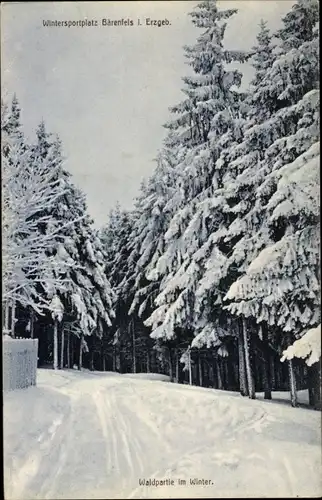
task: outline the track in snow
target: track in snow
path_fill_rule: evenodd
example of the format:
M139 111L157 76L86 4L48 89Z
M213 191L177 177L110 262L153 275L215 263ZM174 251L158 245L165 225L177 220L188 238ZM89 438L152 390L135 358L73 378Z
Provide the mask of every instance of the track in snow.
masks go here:
M55 395L64 399L54 416L50 426L43 426L41 409L37 412L38 400L34 411L38 419L37 426L31 421L29 430L33 437L25 448L29 452L21 453L20 460L13 460L17 422L10 422L10 412L19 404L24 407L29 395L37 394L38 387L22 392L11 395L5 410L5 453L7 457L6 500L105 498L193 497L197 495L207 497L271 495L276 495L305 496L321 491L317 473L320 463L320 454L318 438L318 415L306 410L297 410L231 396L219 391L197 389L154 381L138 380L120 376L47 371L45 384L41 388L51 387L50 401L55 411ZM139 484L139 479L174 479L175 485L171 487L148 488ZM210 480L212 484L205 486L190 486L189 480L196 477Z

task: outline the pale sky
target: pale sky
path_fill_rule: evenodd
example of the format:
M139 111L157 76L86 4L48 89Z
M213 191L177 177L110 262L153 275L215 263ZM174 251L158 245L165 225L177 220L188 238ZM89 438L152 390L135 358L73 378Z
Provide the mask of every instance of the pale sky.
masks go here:
M134 198L138 193L141 180L151 174L155 166L153 161L165 135L163 123L171 117L168 108L182 100L182 77L190 73L181 47L194 43L200 30L195 28L187 14L199 2L189 1L139 1L6 3L1 5L2 95L11 98L15 91L22 107L22 120L26 137L33 138L38 124L43 118L49 130L62 138L66 161L65 168L71 172L75 183L86 193L89 211L98 226L106 223L108 213L118 200L124 208L131 208ZM247 49L253 46L261 17L267 20L272 31L280 26L280 19L292 7L293 0L221 0L218 5L225 8L239 8L239 13L229 20L226 39L226 48ZM76 21L98 19L98 26L78 27L43 27L43 20ZM161 27L137 25L138 18L144 23L144 18L168 19L171 25ZM135 26L101 26L103 19L133 19ZM245 85L251 76L250 68L244 65Z

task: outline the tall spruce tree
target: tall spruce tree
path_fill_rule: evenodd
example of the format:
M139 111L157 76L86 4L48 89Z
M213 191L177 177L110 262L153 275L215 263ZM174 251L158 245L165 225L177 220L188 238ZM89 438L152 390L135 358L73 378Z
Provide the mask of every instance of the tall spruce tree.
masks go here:
M45 238L40 228L49 225L48 211L52 209L58 197L63 196L64 188L56 182L57 166L51 165L48 158L39 157L35 158L32 149L26 142L20 129L20 109L16 98L14 98L11 113L4 109L2 127L3 137L2 148L3 170L3 220L4 256L4 283L5 291L3 298L6 302L10 301L12 308L11 317L13 326L16 320L16 303L22 308L29 308L40 313L50 306L38 290L49 282L56 287L62 286L61 279L55 274L56 264L54 259L47 257L60 231L60 227L53 221ZM14 326L10 329L14 333Z
M114 292L114 302L115 318L113 322L112 332L113 368L121 371L129 369L128 365L133 354L133 322L128 314L135 293L134 286L133 270L138 257L130 246L130 236L132 231L134 220L134 213L121 209L118 202L116 206L110 213L108 223L101 231L101 239L107 257L106 268L106 272ZM132 358L132 369L135 363Z
M46 337L40 333L46 329L53 332L53 359L54 367L58 368L58 336L60 336L61 365L64 366L64 350L65 346L64 323L74 323L73 332L78 336L79 352L78 364L81 368L82 352L88 350L86 339L93 335L101 339L111 325L111 319L113 312L110 286L105 273L105 261L101 243L92 226L93 222L87 212L85 197L73 184L69 174L63 167L63 159L60 140L47 132L43 121L37 130L37 142L32 148L32 163L37 162L40 158L47 162L46 166L48 173L55 168L55 183L62 188L62 196L57 196L53 205L46 210L42 215L46 217L46 224L36 217L36 222L45 239L50 232L53 224L61 229L47 251L47 255L55 264L53 274L60 277L60 288L56 287L51 278L42 284L39 294L43 296L49 305L50 314L46 318L36 317L32 322L38 333L41 343L45 343L48 349L51 343L51 335ZM95 347L92 339L91 346Z
M229 310L242 316L255 318L257 322L277 328L278 340L281 349L290 343L299 326L298 321L312 300L311 296L315 288L309 292L303 283L299 290L295 269L300 269L302 257L301 244L304 232L309 232L306 236L309 246L311 273L316 275L317 261L317 240L316 235L317 213L314 198L314 183L317 179L316 168L319 127L318 107L319 97L317 88L318 76L318 42L316 36L316 24L318 20L317 2L311 1L299 1L284 19L284 27L276 35L281 42L279 55L263 80L263 88L269 93L271 102L276 101L271 117L249 130L254 143L264 142L264 155L256 169L256 182L254 186L254 202L245 219L248 229L248 247L241 248L245 252L255 240L263 249L257 260L258 250L249 254L256 260L250 266L245 277L232 286L226 298L232 300L235 296L238 301L228 306ZM250 274L253 288L251 295L246 292L250 287L243 287L244 280L249 280ZM297 27L296 21L300 22L304 9L307 22ZM304 180L307 161L312 169L311 174ZM273 293L271 287L274 282L273 273L279 284ZM293 274L286 270L291 258L295 261L291 264ZM296 404L294 383L292 385L292 401ZM284 270L289 278L289 285L285 286L285 277ZM293 250L293 257L286 251L289 245ZM253 168L246 174L255 176ZM267 283L267 290L263 292L263 282ZM289 378L294 381L292 369ZM286 188L287 178L292 181ZM316 314L313 323L320 319ZM303 203L303 191L307 197ZM283 330L290 333L281 336ZM291 289L300 293L290 293ZM260 270L259 262L264 265ZM256 282L261 283L257 289ZM285 269L278 267L285 265ZM313 304L317 302L313 297Z
M195 218L195 208L198 202L205 200L205 212L209 211L210 197L214 187L218 187L222 181L222 173L216 170L216 162L221 151L232 138L231 126L240 113L240 101L242 96L235 89L241 84L241 72L226 69L226 63L234 61L244 61L247 56L241 52L224 50L223 40L228 19L238 11L234 10L219 10L215 2L201 2L191 14L194 25L205 30L199 37L195 46L185 48L187 58L194 71L194 76L184 78L187 99L170 110L175 113L180 117L166 125L176 132L176 137L181 145L181 158L176 167L178 191L170 202L172 211L172 217L165 235L166 246L163 254L160 258L155 269L147 278L154 279L158 276L162 276L161 290L156 300L157 308L145 323L153 329L152 338L170 341L180 336L180 330L188 341L193 338L193 307L195 284L201 276L203 270L196 260L191 259L191 254L199 248L207 233L207 215L201 220Z

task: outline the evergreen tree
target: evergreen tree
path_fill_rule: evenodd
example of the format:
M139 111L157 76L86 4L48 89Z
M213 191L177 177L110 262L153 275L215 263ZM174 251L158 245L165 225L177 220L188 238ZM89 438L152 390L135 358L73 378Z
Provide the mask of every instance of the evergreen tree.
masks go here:
M307 41L308 36L305 32L305 42L300 46L301 50L294 48L277 60L264 79L264 85L269 83L276 92L275 79L283 66L284 88L278 90L283 99L288 93L288 99L296 100L292 104L275 112L270 120L264 122L251 131L257 133L257 140L265 134L266 140L266 146L263 159L257 169L259 173L255 187L255 199L252 209L247 216L250 228L253 234L251 243L262 233L261 240L263 247L281 240L290 230L306 226L308 222L316 220L312 215L316 210L314 202L309 198L305 206L298 206L302 198L300 194L301 186L299 179L304 183L304 177L300 174L295 175L296 170L302 173L306 161L317 155L316 149L319 136L319 128L318 107L319 99L317 87L317 42L311 30L311 42ZM287 172L292 172L297 182L288 186L288 195L285 187L279 189ZM313 189L314 181L308 178L308 186L302 188L309 191ZM302 72L301 91L298 84L299 76ZM276 139L267 144L267 136ZM312 57L303 58L307 50ZM283 22L287 23L290 17L286 16ZM295 75L295 85L290 78ZM291 28L286 24L284 31ZM300 94L298 102L295 95ZM311 175L315 176L317 172L313 171ZM297 89L295 94L292 87ZM303 67L299 65L302 60ZM295 73L295 64L297 68Z
M63 238L58 238L52 249L53 254L60 260L64 259L69 268L62 275L65 285L64 290L58 292L58 297L65 312L60 318L60 325L61 335L63 340L64 324L65 320L74 323L74 331L78 331L80 355L78 364L81 369L82 352L88 350L86 338L93 335L101 339L111 325L111 318L113 314L110 284L106 277L103 250L99 237L92 228L93 222L87 213L85 197L72 183L69 174L62 168L63 158L61 152L61 144L58 138L51 142L51 135L46 132L43 122L37 130L37 144L34 150L34 156L47 157L50 146L54 148L54 158L60 168L57 181L65 186L65 195L57 199L50 216L51 220L57 220L63 229ZM57 296L57 290L47 286L45 292L49 300ZM90 344L94 348L93 339ZM65 348L62 341L61 349ZM59 365L56 360L54 365Z
M304 25L310 28L296 27L292 13L297 11L296 6L284 19L284 27L277 35L281 40L281 51L273 65L268 70L263 80L264 93L269 92L271 103L277 102L271 109L271 117L251 128L246 134L253 144L262 144L263 155L255 169L244 170L236 179L235 187L241 182L239 189L245 189L245 180L253 185L252 193L253 201L249 211L244 218L245 234L235 247L234 252L242 256L244 269L254 260L248 269L246 276L232 285L227 298L231 300L235 297L239 302L227 306L229 310L245 317L254 317L258 323L275 326L274 336L280 346L286 346L301 326L301 317L314 318L313 323L320 320L314 311L317 302L316 291L306 289L304 283L299 284L296 275L298 270L306 267L306 258L310 263L307 270L314 281L318 264L317 240L316 236L317 210L314 201L314 187L317 180L316 162L318 155L319 124L318 109L319 96L317 88L318 76L318 47L315 26L318 19L314 1L297 3L311 21ZM304 237L309 242L308 249L309 256L302 252L301 247ZM276 336L276 327L293 334ZM253 285L243 288L243 282L250 279ZM311 172L307 177L306 162L310 162ZM295 389L293 385L293 404L295 404ZM295 40L294 46L290 46L290 40ZM263 292L264 282L268 288ZM289 36L285 42L285 32ZM303 202L303 192L307 197ZM287 250L290 245L291 256ZM298 43L302 35L302 44ZM288 277L286 281L284 271Z
M39 228L40 224L47 225L49 221L46 212L52 208L57 198L63 195L63 187L56 182L56 168L49 169L49 165L46 159L34 159L31 149L27 144L19 130L7 126L10 121L10 114L8 121L4 113L2 149L3 169L3 222L4 260L4 289L3 300L17 302L24 307L30 307L40 312L49 305L39 294L39 287L49 282L54 283L56 287L61 287L61 281L55 274L56 265L53 259L49 258L47 253L59 233L60 229L54 222L44 239Z
M153 329L152 337L158 339L171 340L182 331L189 342L193 337L192 331L194 326L193 304L196 285L202 274L203 268L191 256L204 242L209 230L209 225L214 226L216 221L211 220L211 194L222 182L223 173L216 164L221 152L229 142L234 140L239 133L234 127L234 118L238 118L241 112L240 102L243 96L234 89L241 84L241 73L236 70L230 71L226 69L225 64L234 60L243 61L248 57L239 51L226 51L223 46L223 40L226 27L226 20L238 11L234 10L219 11L215 2L202 2L191 15L196 26L207 30L198 39L194 47L186 47L186 54L195 74L184 79L186 86L184 91L189 98L170 110L181 115L166 126L177 133L174 138L181 148L176 168L178 193L169 202L172 214L165 237L165 249L149 279L162 276L160 292L156 300L157 308L145 323ZM195 216L196 205L203 202L204 211L202 219Z
M64 323L74 323L73 332L79 336L80 360L84 349L88 349L85 337L94 336L100 339L107 334L114 314L112 306L112 292L106 276L104 251L98 235L92 226L93 222L87 213L85 197L73 184L68 173L63 167L63 159L60 140L47 133L44 122L37 129L37 143L29 147L23 142L21 134L14 133L6 157L6 176L8 181L6 211L8 232L13 227L14 238L9 235L7 239L10 243L7 254L6 271L15 286L8 286L12 300L12 291L23 288L25 296L28 290L28 297L23 299L19 297L19 304L26 308L20 316L30 315L30 322L33 328L31 336L37 335L40 340L40 351L50 351L53 343L54 368L58 368L58 336L60 335L61 366L64 367ZM18 232L9 215L15 212L24 217L24 227ZM34 260L30 262L29 253L23 260L21 252L28 246L30 238L33 243L32 254ZM30 283L29 288L20 284L20 275ZM45 334L46 330L50 332L49 337ZM94 347L93 340L90 347Z
M10 112L7 105L2 101L2 107L3 111L6 115L6 119L3 115L2 120L2 131L6 133L10 136L17 134L21 137L22 132L21 131L21 110L16 94L14 94L11 104Z
M133 270L136 260L134 255L130 248L130 236L133 225L133 213L121 209L118 202L116 206L110 213L108 223L101 231L101 239L107 257L106 272L110 280L114 293L114 303L115 317L112 328L113 338L112 342L113 358L113 368L123 371L134 347L131 348L133 332L133 325L128 314L135 293L134 289Z

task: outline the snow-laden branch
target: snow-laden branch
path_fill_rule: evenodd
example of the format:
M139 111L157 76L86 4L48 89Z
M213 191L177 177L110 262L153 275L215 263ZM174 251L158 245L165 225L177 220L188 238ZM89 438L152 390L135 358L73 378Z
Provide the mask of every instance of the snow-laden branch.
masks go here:
M321 355L321 324L318 327L310 329L299 339L297 340L283 352L283 355L281 359L282 362L293 359L294 357L299 358L305 359L306 365L311 366L315 363L319 362Z
M18 135L9 137L5 132L2 144L2 212L3 266L3 302L16 300L24 306L30 306L39 312L44 308L48 307L50 303L41 296L40 289L51 289L49 296L53 297L58 290L64 289L64 273L70 265L75 265L73 259L63 259L57 250L57 243L61 238L66 228L80 221L83 217L70 220L64 224L50 215L58 200L69 192L65 182L59 175L60 171L52 150L46 158L35 156L33 152Z

